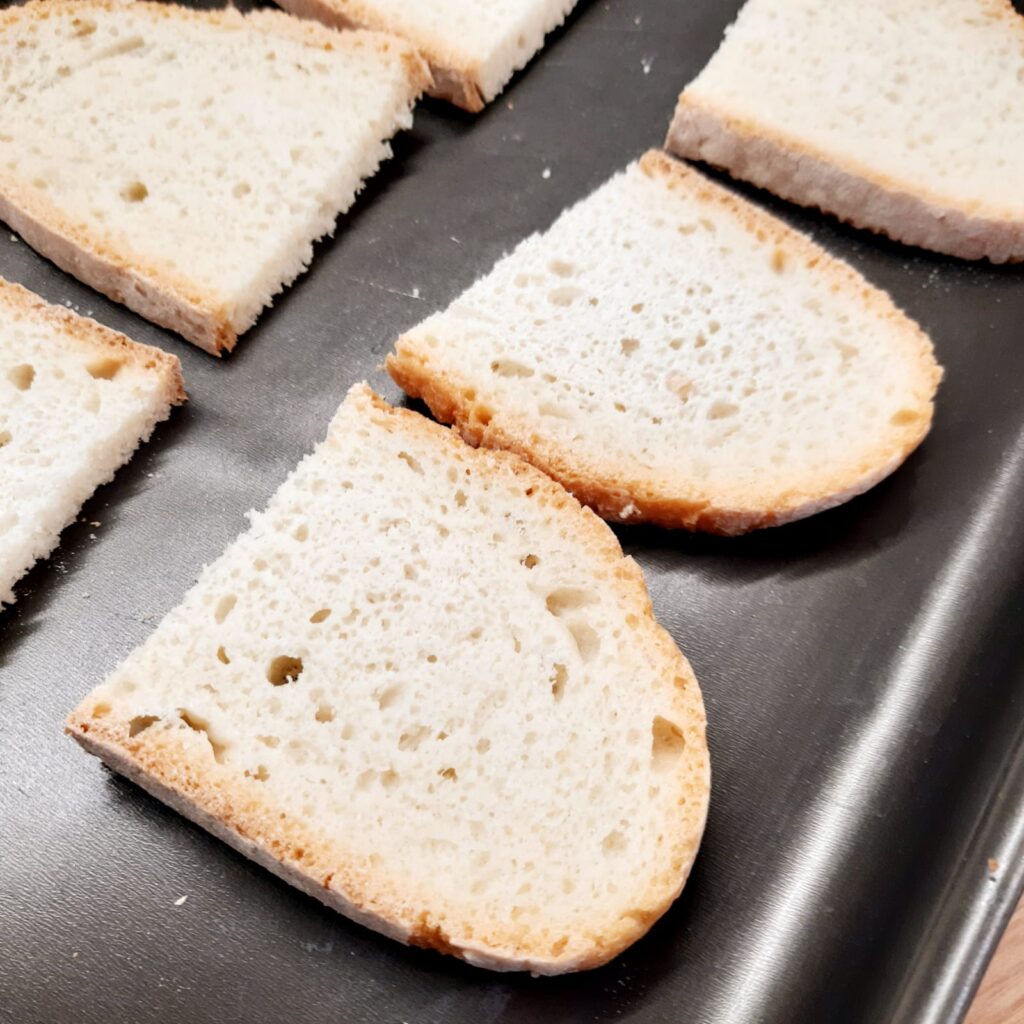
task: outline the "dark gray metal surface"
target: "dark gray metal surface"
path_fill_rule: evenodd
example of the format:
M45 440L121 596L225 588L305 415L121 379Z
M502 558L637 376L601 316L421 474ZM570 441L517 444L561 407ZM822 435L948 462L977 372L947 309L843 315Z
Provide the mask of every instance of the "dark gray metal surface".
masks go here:
M954 1021L962 1011L1023 880L1024 519L1024 278L1020 270L974 266L904 249L757 195L885 289L932 334L947 375L932 436L903 469L864 498L808 522L732 541L632 528L618 534L646 571L658 615L693 661L708 705L715 786L705 843L687 892L651 934L606 969L550 981L488 974L431 953L406 949L347 922L262 871L88 758L60 732L65 713L150 630L312 445L350 384L366 377L392 400L399 396L377 367L399 331L451 299L505 251L663 136L677 91L706 61L738 6L736 0L587 2L499 102L476 119L430 103L305 276L269 310L232 356L219 363L77 284L2 232L0 274L181 356L192 401L90 502L54 557L22 582L17 606L0 616L0 1020L12 1022L404 1022L686 1021L699 1024Z

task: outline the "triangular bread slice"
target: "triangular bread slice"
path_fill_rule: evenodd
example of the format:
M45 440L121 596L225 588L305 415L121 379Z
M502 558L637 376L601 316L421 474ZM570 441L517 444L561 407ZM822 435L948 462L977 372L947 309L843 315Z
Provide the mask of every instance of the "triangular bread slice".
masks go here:
M554 482L512 455L471 449L452 432L411 411L392 409L362 385L351 390L321 443L149 639L70 715L69 730L88 750L255 861L344 914L400 941L435 948L492 969L558 973L598 966L643 934L679 895L703 831L710 789L702 696L686 660L654 618L642 575L608 528Z
M439 419L456 424L471 443L514 450L550 474L606 518L733 534L791 521L843 502L889 474L926 436L940 374L928 338L881 293L848 267L778 220L662 153L652 151L561 216L546 233L529 238L452 304L400 338L386 365L393 378L411 395L423 398Z
M71 311L48 304L24 288L0 279L0 606L15 601L13 585L39 559L49 554L58 544L61 531L75 519L83 502L130 458L137 446L149 437L156 424L169 416L171 407L186 400L178 358L137 343Z
M277 0L280 6L301 17L314 18L332 27L361 27L397 34L411 41L429 61L434 78L429 93L471 112L478 112L502 90L516 70L522 69L543 46L545 36L563 22L578 0L502 0L488 3L477 0L290 0Z
M902 242L965 258L1000 262L1024 260L1024 19L1008 0L825 0L749 0L708 65L681 94L666 146L681 156L702 160L796 202L817 208Z
M350 207L363 182L390 153L388 138L411 123L411 107L430 77L425 64L408 43L379 33L341 33L270 10L244 16L235 10L201 11L141 0L39 0L0 13L0 216L41 253L89 285L214 354L230 349L273 297L308 266L314 240L333 231L336 216Z

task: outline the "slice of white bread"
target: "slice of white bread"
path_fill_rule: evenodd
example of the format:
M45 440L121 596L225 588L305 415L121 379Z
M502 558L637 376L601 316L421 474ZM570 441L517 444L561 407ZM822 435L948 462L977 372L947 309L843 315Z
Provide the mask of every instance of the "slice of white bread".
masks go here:
M0 13L0 215L37 250L88 284L214 354L230 349L264 306L310 264L313 240L333 231L336 216L350 207L362 183L391 151L386 140L411 123L411 107L430 77L424 61L402 40L373 33L341 33L270 10L244 16L235 10L201 11L141 0L39 0Z
M1024 19L1008 0L749 0L709 64L681 95L666 145L677 154L706 161L793 201L822 209L855 225L884 233L896 240L969 259L986 258L996 262L1024 260Z
M564 22L578 0L277 0L280 6L301 17L314 18L332 27L363 27L397 34L411 41L429 61L434 80L429 94L449 101L471 112L478 112L502 90L516 70L522 69L543 46L545 35Z
M441 421L454 422L471 443L514 450L550 474L605 517L732 534L798 519L851 498L890 473L926 435L932 418L932 399L941 375L927 338L886 296L798 232L671 158L653 150L567 212L544 234L530 237L450 306L401 337L386 364L393 378L411 395L423 398Z
M24 288L0 279L0 606L15 601L13 585L39 559L49 554L58 544L60 532L75 519L82 504L98 486L110 480L136 449L185 397L178 358L142 345L63 308L52 306Z
M643 935L680 892L700 842L710 789L701 692L684 657L654 619L642 576L607 527L555 483L512 455L470 449L452 432L410 411L392 409L362 385L352 389L321 443L149 639L70 715L69 730L87 749L260 864L340 912L400 941L434 948L493 969L558 973L597 966Z

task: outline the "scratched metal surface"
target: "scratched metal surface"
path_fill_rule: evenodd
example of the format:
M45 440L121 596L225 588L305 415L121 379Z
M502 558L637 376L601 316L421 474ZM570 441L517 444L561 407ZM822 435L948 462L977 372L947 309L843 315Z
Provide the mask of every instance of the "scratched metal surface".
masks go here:
M141 639L310 447L351 382L366 378L397 400L378 365L397 332L449 300L513 244L663 137L676 92L710 56L738 0L587 2L494 107L475 119L430 103L305 277L282 297L231 357L219 363L80 286L4 233L0 237L0 273L182 357L192 400L88 506L55 555L22 582L18 604L0 617L0 1020L15 1022L409 1021L416 1022L681 1021L711 1024L956 1020L1021 884L1024 772L1021 760L1024 453L1024 282L1020 271L968 265L900 248L758 196L886 289L931 332L947 373L932 437L902 471L865 497L811 521L732 542L627 528L619 536L645 568L658 614L691 658L706 693L714 768L713 802L704 846L686 893L650 935L604 970L554 981L487 974L430 953L406 949L347 922L252 865L88 758L60 733L64 713Z

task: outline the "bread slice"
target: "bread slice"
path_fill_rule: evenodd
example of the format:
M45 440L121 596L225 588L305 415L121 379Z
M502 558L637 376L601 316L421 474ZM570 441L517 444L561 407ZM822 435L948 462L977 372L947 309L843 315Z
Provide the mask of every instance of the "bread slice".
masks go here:
M186 400L178 358L135 342L64 308L52 306L24 288L0 279L0 558L0 606L14 602L13 584L39 559L49 554L58 544L60 532L75 519L82 504L98 486L108 481L174 406Z
M662 153L653 151L561 216L547 233L529 238L449 307L401 337L386 364L393 378L411 395L423 398L439 419L455 423L471 443L514 450L550 474L606 518L733 534L800 518L845 501L889 474L927 434L939 372L928 339L888 298L804 236Z
M413 42L429 61L434 78L430 94L477 113L503 89L516 70L523 68L542 47L546 34L561 25L578 0L426 0L276 0L282 7L296 15L316 19L332 27L358 26L397 34Z
M685 659L654 618L641 573L605 525L550 480L512 455L472 450L451 432L412 412L390 408L362 385L351 390L320 446L306 458L252 523L141 647L70 715L69 732L90 751L260 864L344 914L400 941L440 950L492 969L558 973L597 966L645 933L683 888L703 830L710 783L701 692Z
M703 160L796 202L815 207L899 241L964 258L1000 262L1024 260L1024 102L1024 20L1008 0L894 0L867 3L858 0L749 0L709 64L681 95L666 145L679 155Z
M267 303L310 264L313 240L332 231L336 216L350 207L359 188L390 152L386 139L411 123L411 106L429 79L427 67L407 43L373 33L339 33L278 12L192 11L169 4L128 0L38 0L0 14L0 216L42 254L93 287L214 354L230 349Z

